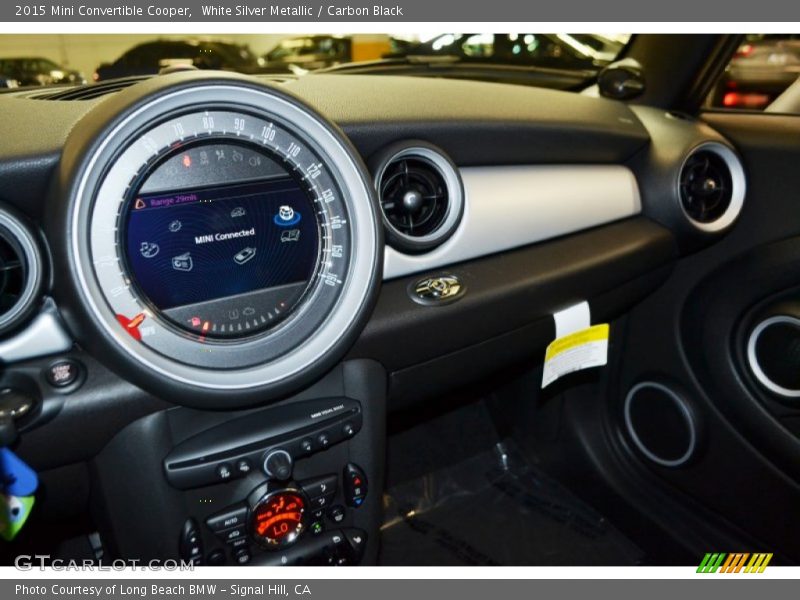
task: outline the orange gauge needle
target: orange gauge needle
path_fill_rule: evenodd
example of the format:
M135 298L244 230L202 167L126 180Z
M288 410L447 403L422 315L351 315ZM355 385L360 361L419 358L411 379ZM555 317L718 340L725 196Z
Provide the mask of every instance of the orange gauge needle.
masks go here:
M139 313L131 319L129 319L123 315L115 315L118 321L132 337L138 341L141 341L141 332L139 331L139 327L146 317L145 313Z

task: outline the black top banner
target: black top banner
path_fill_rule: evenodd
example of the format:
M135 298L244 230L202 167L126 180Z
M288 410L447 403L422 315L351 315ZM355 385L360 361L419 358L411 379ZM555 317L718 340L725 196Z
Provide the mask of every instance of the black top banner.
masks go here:
M135 0L131 1L95 0L73 2L13 1L0 3L0 22L81 22L88 23L117 22L445 22L473 22L477 23L504 22L715 22L800 22L800 4L794 0L759 0L756 4L750 0L571 0L567 2L504 0L400 0L393 2L354 0L337 2L246 0Z

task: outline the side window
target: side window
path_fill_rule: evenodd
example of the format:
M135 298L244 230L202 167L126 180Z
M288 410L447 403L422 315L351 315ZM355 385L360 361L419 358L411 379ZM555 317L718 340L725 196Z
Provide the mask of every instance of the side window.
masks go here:
M706 106L712 108L800 113L800 34L770 34L768 35L747 35L735 53L720 79L714 87L706 101Z

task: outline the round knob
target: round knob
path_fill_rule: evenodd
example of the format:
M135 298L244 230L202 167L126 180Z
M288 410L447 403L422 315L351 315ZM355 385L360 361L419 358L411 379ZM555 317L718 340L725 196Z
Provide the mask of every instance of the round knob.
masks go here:
M291 455L284 450L271 450L266 456L263 465L263 470L267 476L280 481L288 480L291 477L293 468L293 461Z

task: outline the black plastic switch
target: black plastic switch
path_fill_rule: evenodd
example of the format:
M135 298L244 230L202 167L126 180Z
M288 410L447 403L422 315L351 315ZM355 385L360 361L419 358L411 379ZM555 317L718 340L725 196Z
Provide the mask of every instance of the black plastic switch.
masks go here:
M354 508L360 507L365 500L368 490L368 485L366 476L362 468L354 463L348 463L343 470L343 484L345 500L348 505Z
M197 565L202 564L203 550L203 545L199 527L193 518L188 518L183 525L179 541L179 554L184 561Z
M322 496L331 496L335 495L338 485L338 478L336 473L302 481L300 485L308 496L312 500Z
M228 529L236 527L242 527L246 525L247 509L247 505L243 503L231 506L207 518L206 523L211 531L218 534Z
M352 550L352 564L356 564L360 563L364 555L366 549L367 533L363 530L356 528L345 528L342 530Z

